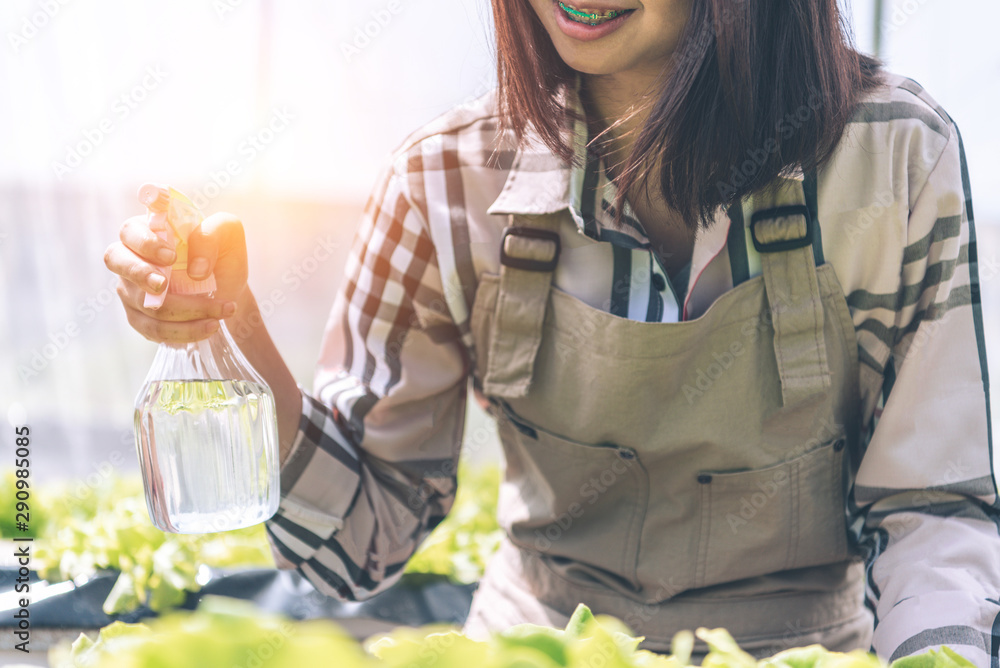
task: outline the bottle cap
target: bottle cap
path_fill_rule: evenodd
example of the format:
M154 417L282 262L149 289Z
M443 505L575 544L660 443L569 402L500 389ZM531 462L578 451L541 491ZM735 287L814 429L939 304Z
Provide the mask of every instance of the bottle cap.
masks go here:
M144 184L139 188L138 195L139 202L146 206L151 211L157 213L166 212L168 208L170 197L169 189L153 184Z
M188 237L203 219L202 214L186 196L172 188L155 184L144 184L139 188L138 199L150 212L150 223L156 218L165 218L168 230L153 230L163 239L174 245L177 258L169 271L164 271L168 283L166 289L158 295L147 294L143 304L149 308L157 308L161 305L167 293L184 294L206 294L215 291L217 287L214 274L200 280L193 279L187 274L188 258Z

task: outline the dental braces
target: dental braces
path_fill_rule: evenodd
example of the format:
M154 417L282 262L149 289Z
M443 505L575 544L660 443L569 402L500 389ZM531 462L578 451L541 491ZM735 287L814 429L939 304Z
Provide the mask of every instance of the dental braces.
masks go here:
M602 14L584 12L571 7L560 1L558 4L563 10L575 17L589 21L602 21L608 19L614 18L625 13L625 10L610 10Z

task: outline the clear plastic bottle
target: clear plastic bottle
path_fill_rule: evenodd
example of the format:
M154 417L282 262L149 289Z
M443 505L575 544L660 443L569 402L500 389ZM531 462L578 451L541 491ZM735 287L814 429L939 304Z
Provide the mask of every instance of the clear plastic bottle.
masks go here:
M218 330L207 339L187 344L160 344L135 406L135 437L150 518L160 530L177 533L205 533L231 530L261 523L277 512L279 497L278 436L274 398L269 386L244 357L222 321ZM186 275L187 237L203 218L190 201L176 190L148 184L139 189L139 200L148 207L150 228L174 246L178 257L173 266L160 268L168 278L168 288L158 295L147 294L145 306L158 309L168 291L195 294L215 291L214 278L196 282Z

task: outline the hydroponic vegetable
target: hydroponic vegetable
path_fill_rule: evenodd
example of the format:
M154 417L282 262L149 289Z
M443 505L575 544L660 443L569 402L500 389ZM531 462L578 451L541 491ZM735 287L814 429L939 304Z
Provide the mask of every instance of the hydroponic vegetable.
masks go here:
M148 624L128 624L116 622L102 630L96 640L82 634L70 647L60 646L50 651L49 662L56 668L170 668L175 666L188 668L234 666L271 666L279 668L306 668L311 665L335 665L339 668L358 668L371 665L371 660L353 639L332 622L317 620L294 624L280 617L262 614L250 603L221 597L205 597L196 614L176 611L155 619Z
M200 535L165 534L154 527L148 517L140 479L109 476L96 485L77 488L71 483L54 483L32 491L32 517L45 518L37 535L33 566L42 578L51 581L73 580L90 577L102 570L118 570L120 574L102 609L107 615L129 612L144 604L154 611L166 610L183 603L187 591L199 591L198 572L201 565L217 568L238 567L274 567L273 557L262 525L231 532ZM7 476L0 497L8 493L12 478ZM3 536L18 535L5 528Z
M675 636L672 655L660 655L636 648L643 638L633 636L620 620L602 615L595 616L582 604L563 630L523 624L493 635L488 641L471 640L452 627L438 625L417 629L403 627L359 645L331 621L291 622L275 615L257 613L249 603L207 596L197 612L174 612L145 624L130 625L117 623L105 628L95 641L83 635L70 647L58 647L49 654L54 668L161 668L242 665L275 668L450 668L681 668L688 665L694 637L689 631ZM845 653L830 652L817 645L784 651L760 662L741 650L725 630L697 629L696 634L710 647L702 666L718 668L886 668L882 660L860 651ZM948 649L899 660L891 668L969 668L973 664Z
M108 476L95 485L73 482L48 484L32 491L33 535L39 538L32 564L44 580L59 581L90 577L103 569L121 572L102 609L109 615L131 612L143 604L158 613L183 604L187 593L200 590L199 567L226 568L275 567L263 525L228 532L198 535L165 534L150 523L140 477ZM497 548L502 534L496 522L496 502L500 475L497 466L471 467L463 463L459 470L459 489L450 515L432 532L407 566L407 574L433 574L464 583L476 582L482 575L486 564ZM16 495L16 479L11 471L0 479L0 500ZM10 537L22 535L0 521L1 536Z

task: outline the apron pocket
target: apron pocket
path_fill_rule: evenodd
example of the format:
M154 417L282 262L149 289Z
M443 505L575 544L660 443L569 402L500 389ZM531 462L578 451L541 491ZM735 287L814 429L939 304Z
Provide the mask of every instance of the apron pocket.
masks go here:
M848 557L846 518L843 484L844 438L839 438L792 459L767 468L735 472L701 472L697 480L701 489L702 529L698 553L697 586L708 586L786 570L839 562Z
M515 414L506 402L499 402L498 427L505 446L506 470L498 501L498 519L513 543L523 549L549 557L567 567L566 560L574 562L569 570L585 580L597 581L620 591L638 590L637 567L640 533L648 497L648 477L634 450L609 443L586 444L566 439L527 422Z

